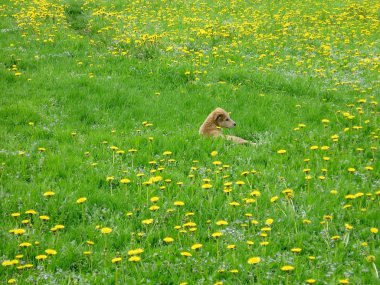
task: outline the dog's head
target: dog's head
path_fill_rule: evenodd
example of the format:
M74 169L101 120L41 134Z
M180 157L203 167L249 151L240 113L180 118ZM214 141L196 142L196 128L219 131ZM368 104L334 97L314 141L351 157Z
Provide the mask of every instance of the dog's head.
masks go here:
M236 126L236 124L230 117L228 113L224 110L220 108L218 108L213 111L213 118L216 125L223 128L232 128Z

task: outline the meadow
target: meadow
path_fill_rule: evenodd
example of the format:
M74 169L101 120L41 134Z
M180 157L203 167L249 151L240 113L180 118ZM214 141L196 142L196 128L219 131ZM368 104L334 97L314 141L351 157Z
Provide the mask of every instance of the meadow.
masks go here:
M114 0L0 0L0 283L5 284L344 284L379 284L380 237L379 107L380 71L379 2L374 0L293 0L236 0L228 1ZM255 142L256 146L237 145L222 139L209 139L198 136L198 128L215 107L225 108L237 123L236 128L224 131Z

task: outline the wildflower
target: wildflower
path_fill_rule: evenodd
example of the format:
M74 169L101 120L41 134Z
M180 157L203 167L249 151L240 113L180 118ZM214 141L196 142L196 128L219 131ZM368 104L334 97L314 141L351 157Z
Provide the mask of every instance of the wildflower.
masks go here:
M76 203L79 204L81 204L87 201L87 198L83 197L82 197L78 199L77 199Z
M205 184L204 184L200 187L203 189L208 189L212 188L212 185L207 183Z
M25 213L25 214L29 214L34 215L38 213L34 210L30 209L31 210L27 210Z
M131 256L128 260L128 261L133 262L137 262L141 261L141 258L138 256Z
M314 279L308 279L304 281L308 284L313 284L317 281Z
M120 183L125 184L127 184L131 182L132 181L126 178L124 178L120 180Z
M147 225L152 224L154 220L152 219L146 219L142 221L142 224L146 224Z
M12 213L11 216L14 217L19 217L20 215L20 213L16 212L18 213Z
M378 232L378 228L372 227L371 229L370 227L370 232L374 234L377 234Z
M17 235L23 235L26 231L23 229L12 229L14 230L10 230L9 232L14 234Z
M228 222L224 220L220 220L216 222L216 224L221 226L224 225L228 225Z
M173 242L175 240L173 238L169 237L165 237L163 240L164 242L168 244Z
M256 197L260 197L261 195L260 191L258 190L254 190L249 194L252 196Z
M223 235L223 233L221 232L213 232L215 233L211 234L212 237L217 238Z
M270 218L265 221L265 225L269 226L272 225L274 220Z
M277 151L278 154L282 154L281 155L286 153L286 150L282 149L281 149Z
M270 201L271 202L273 203L277 201L279 198L278 196L275 196L271 198Z
M183 206L186 204L184 202L180 201L175 201L174 204L176 206Z
M252 257L248 259L248 263L251 264L256 264L261 262L261 258L259 257Z
M57 253L57 251L52 249L46 249L45 252L46 253L49 255L56 255Z
M299 253L303 250L300 248L293 248L292 247L291 252L295 253Z
M38 260L43 260L47 258L47 255L38 255L34 258Z
M55 194L56 193L52 191L48 191L44 193L43 192L43 196L48 197L54 196Z
M112 229L107 227L103 227L105 228L101 228L101 233L104 234L108 234L112 232Z
M26 242L22 242L24 243L20 243L19 246L20 247L29 247L33 244Z
M15 284L16 283L16 279L12 278L8 280L7 283L10 284Z
M128 251L128 254L129 256L134 255L138 255L144 252L144 249L140 248L136 248L138 249L133 249Z
M121 257L117 257L112 259L112 263L118 263L122 261L122 258Z
M281 267L281 270L284 271L289 272L294 270L295 268L295 267L288 265L284 265L286 266Z
M50 220L50 217L46 215L42 215L38 217L40 218L40 219L45 221Z
M356 170L357 169L350 167L352 168L348 168L348 172L350 173L354 173Z
M349 284L349 279L340 279L339 282L339 284Z
M191 257L193 255L191 253L187 252L181 252L180 254L183 256L187 257Z
M199 244L195 244L191 246L191 248L192 250L196 250L202 248L203 246L204 245L197 243Z
M373 255L370 255L366 256L366 261L371 263L374 262L375 262L375 256Z
M211 154L212 157L214 157L219 153L216 151L212 151Z

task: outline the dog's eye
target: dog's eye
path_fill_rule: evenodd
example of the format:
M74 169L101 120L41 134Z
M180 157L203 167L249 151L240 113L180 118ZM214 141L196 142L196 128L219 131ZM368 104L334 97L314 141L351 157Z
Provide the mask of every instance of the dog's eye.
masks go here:
M229 121L228 117L226 120L227 121Z

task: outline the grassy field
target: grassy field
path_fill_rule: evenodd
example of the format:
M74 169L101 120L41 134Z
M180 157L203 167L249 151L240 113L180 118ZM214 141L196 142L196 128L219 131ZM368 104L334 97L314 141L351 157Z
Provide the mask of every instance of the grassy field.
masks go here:
M0 283L22 284L379 284L380 236L379 111L380 71L379 2L374 0L279 1L261 0L204 1L138 0L130 1L82 0L0 0L0 263ZM206 116L216 107L227 109L238 126L225 132L256 142L257 146L243 146L219 139L200 138L198 130Z

